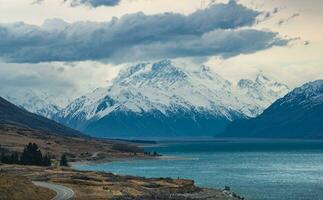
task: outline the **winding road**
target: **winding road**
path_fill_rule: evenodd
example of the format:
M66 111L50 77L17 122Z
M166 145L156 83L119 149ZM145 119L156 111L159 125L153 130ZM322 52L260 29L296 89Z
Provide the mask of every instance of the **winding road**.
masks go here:
M51 183L43 182L33 181L33 184L37 186L47 188L52 190L56 192L57 193L56 196L51 200L67 200L71 199L74 195L74 191L71 189L67 187L60 185L53 184Z

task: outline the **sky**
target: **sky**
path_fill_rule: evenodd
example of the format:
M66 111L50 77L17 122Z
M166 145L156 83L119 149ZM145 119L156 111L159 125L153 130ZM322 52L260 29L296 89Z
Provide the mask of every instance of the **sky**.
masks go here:
M213 71L234 82L242 78L251 78L260 72L293 88L309 81L323 78L323 28L321 24L323 4L322 0L236 0L111 0L0 0L0 96L2 91L44 90L54 95L73 98L91 91L96 88L107 86L122 68L140 62L155 61L164 59L184 60L194 66L207 64Z

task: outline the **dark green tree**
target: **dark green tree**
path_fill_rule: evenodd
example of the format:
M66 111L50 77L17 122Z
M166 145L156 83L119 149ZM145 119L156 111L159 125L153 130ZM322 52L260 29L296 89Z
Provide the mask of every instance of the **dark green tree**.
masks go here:
M33 163L33 158L32 151L33 147L32 143L29 143L24 149L22 154L21 157L21 161L20 159L21 164L26 165L32 165Z
M51 166L51 160L49 155L47 154L46 154L43 159L43 161L42 165L45 166Z
M15 152L11 154L10 159L10 163L8 164L19 164L19 156L17 152Z
M39 148L37 144L33 143L29 143L24 149L19 160L19 155L16 151L10 154L8 153L6 154L3 149L1 152L0 158L0 162L7 164L17 164L28 165L47 166L51 166L51 160L49 155L47 154L43 157L42 153Z
M39 149L38 145L34 143L29 143L24 149L24 150L21 156L20 163L24 165L36 165L41 166L43 163L43 159L41 151Z
M68 166L68 163L67 158L65 154L64 153L61 157L60 162L60 166Z
M0 157L0 162L2 163L6 163L4 162L5 156L5 154L3 150L2 149Z

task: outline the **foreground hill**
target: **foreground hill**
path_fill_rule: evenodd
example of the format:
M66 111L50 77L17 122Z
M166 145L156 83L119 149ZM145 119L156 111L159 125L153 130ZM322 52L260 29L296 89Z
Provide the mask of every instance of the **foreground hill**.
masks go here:
M259 116L252 119L235 121L227 127L225 133L221 136L228 137L272 138L305 138L309 139L314 138L323 138L323 80L318 80L306 84L292 91L282 98L278 100L267 109Z
M64 186L70 188L74 191L75 195L72 199L81 200L240 200L244 199L229 190L211 189L200 188L195 185L194 181L185 179L157 178L150 178L116 175L111 173L84 171L78 171L68 168L58 169L60 168L47 168L31 166L0 165L0 169L7 180L12 177L18 180L24 180L26 176L29 180L33 180L52 183ZM11 191L21 194L24 194L24 197L29 196L33 199L33 188L25 183L18 185L22 187L9 187L0 184L0 191L4 191L11 198L3 198L6 199L15 199ZM0 176L0 182L1 184L1 174ZM2 195L0 192L0 199Z
M106 137L174 137L212 136L223 131L224 127L233 120L257 116L276 99L286 94L288 90L287 86L270 80L262 74L258 75L255 81L243 79L238 84L234 84L215 73L205 66L201 66L191 69L169 60L165 60L155 63L144 63L132 66L121 72L110 87L98 89L91 93L77 99L57 115L56 120L66 125L85 132L95 136Z
M80 132L64 126L46 118L33 114L14 105L0 97L0 148L9 151L14 151L21 152L23 148L27 143L32 142L36 143L40 146L42 150L58 157L65 153L73 160L92 160L109 158L109 159L133 156L135 152L138 157L143 156L142 150L133 145L126 142L120 142L96 139L82 134Z
M1 173L0 176L0 199L3 200L17 200L26 199L28 195L28 199L39 200L46 200L51 199L55 196L55 192L48 189L43 188L35 186L28 178L14 175L12 175ZM0 165L0 169L2 169L1 167Z

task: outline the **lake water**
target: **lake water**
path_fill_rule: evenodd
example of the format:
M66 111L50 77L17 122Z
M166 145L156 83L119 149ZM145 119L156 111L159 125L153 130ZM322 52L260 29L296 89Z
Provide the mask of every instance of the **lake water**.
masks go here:
M227 185L231 187L233 191L251 200L323 200L323 141L219 141L203 142L168 142L163 143L158 147L150 147L145 149L148 151L156 151L166 156L173 156L178 159L139 161L129 161L117 162L87 166L76 166L77 169L86 170L108 171L120 174L135 175L149 177L176 177L194 179L198 186L222 188Z

